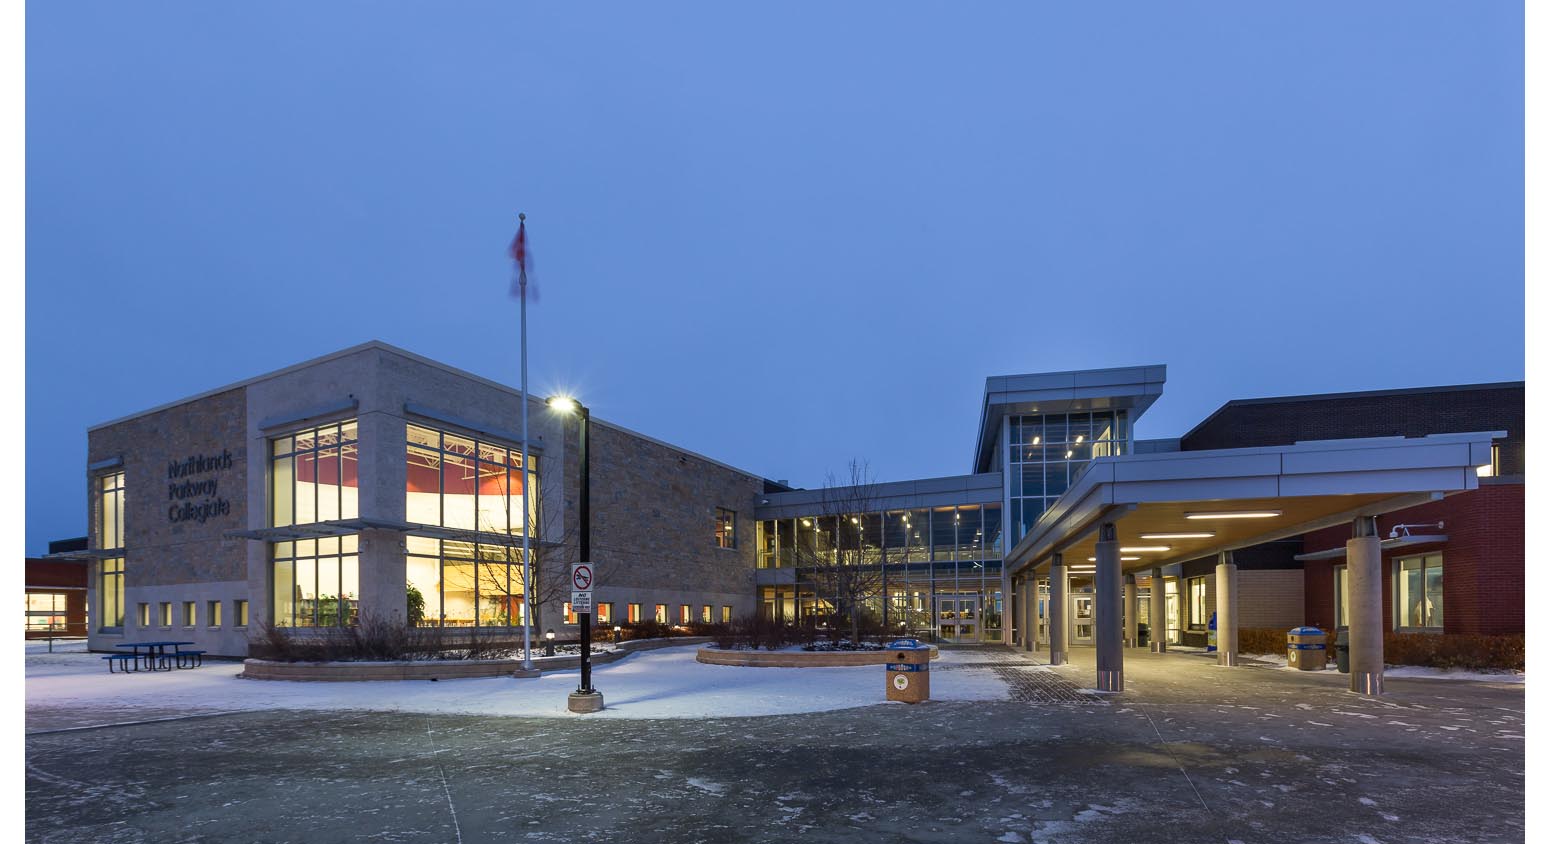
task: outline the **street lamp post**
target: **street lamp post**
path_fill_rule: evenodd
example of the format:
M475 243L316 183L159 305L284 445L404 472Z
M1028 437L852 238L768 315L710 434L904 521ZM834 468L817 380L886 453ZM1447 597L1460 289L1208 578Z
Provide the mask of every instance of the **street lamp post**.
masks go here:
M578 445L580 469L578 504L579 513L578 540L579 562L592 562L590 552L590 503L589 440L590 412L586 406L571 398L556 395L546 401L549 407L563 414L579 413ZM572 712L589 712L602 710L602 695L591 685L591 663L590 654L592 613L577 613L581 639L581 673L580 686L571 696L568 705Z

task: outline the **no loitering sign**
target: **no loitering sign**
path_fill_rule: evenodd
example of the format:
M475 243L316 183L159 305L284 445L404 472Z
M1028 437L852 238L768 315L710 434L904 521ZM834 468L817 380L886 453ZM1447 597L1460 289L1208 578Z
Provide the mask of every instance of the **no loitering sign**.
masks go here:
M575 563L571 568L571 606L572 612L580 614L589 614L593 613L592 588L595 580L593 564L589 562Z

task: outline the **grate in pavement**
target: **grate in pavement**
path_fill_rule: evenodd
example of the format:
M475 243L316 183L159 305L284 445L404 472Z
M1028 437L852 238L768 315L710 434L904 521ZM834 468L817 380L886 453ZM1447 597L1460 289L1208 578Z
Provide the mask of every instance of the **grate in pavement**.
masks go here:
M932 670L950 670L964 668L987 668L993 671L1008 685L1011 699L1020 702L1045 703L1071 703L1095 705L1107 705L1107 701L1100 696L1084 693L1073 683L1046 667L1030 664L1021 659L1010 656L1004 659L987 658L945 666Z

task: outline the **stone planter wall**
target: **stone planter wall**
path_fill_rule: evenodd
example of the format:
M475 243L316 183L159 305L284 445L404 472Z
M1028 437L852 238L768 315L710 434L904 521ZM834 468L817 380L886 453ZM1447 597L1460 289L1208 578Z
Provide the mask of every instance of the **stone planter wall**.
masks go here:
M509 659L483 660L436 660L377 662L287 662L247 659L239 677L248 679L312 681L440 680L486 677L509 676L520 667L520 661ZM676 638L629 641L620 644L617 652L593 655L591 662L595 666L617 661L635 652L671 647L704 644L709 637L682 637ZM579 668L580 655L533 658L534 667L540 671Z
M699 649L696 657L699 662L708 664L753 667L837 667L879 665L889 662L893 652L888 650L855 652L839 651L835 652L724 650L712 647ZM932 645L931 659L939 659L939 650Z

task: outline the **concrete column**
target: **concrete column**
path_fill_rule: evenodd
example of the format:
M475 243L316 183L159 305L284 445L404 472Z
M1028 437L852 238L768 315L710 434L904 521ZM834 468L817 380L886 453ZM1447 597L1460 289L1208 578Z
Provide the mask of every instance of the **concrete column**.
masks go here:
M1139 611L1138 590L1134 574L1125 574L1123 578L1124 586L1124 645L1128 648L1138 647L1138 615Z
M1049 608L1050 665L1060 665L1066 663L1068 650L1067 627L1068 581L1062 554L1056 553L1051 557Z
M1167 651L1166 634L1166 600L1164 576L1161 568L1154 568L1151 572L1150 610L1150 650L1154 653L1163 653Z
M1021 610L1021 625L1025 632L1022 646L1024 651L1031 652L1037 650L1037 579L1031 568L1028 576L1024 578L1023 603Z
M1016 641L1013 635L1013 623L1016 618L1015 612L1016 600L1020 595L1015 582L1003 568L1002 579L1002 594L1003 608L1001 628L1003 645L1016 646ZM887 597L885 589L885 602Z
M1233 666L1237 664L1238 637L1238 571L1231 552L1220 552L1216 573L1217 635L1217 664L1223 666Z
M1361 694L1375 696L1382 694L1384 664L1383 641L1381 548L1374 517L1360 517L1353 522L1353 535L1346 545L1346 553L1349 599L1349 627L1350 690Z
M1100 525L1095 551L1096 560L1094 610L1097 669L1096 688L1100 691L1120 692L1124 689L1123 662L1122 579L1119 546L1115 525L1105 522Z
M1020 646L1023 633L1021 622L1021 605L1023 597L1021 580L1013 578L1009 582L1009 588L1004 592L1005 598L1005 613L1003 621L1003 630L1008 632L1009 636L1006 641L1008 645L1015 648Z

